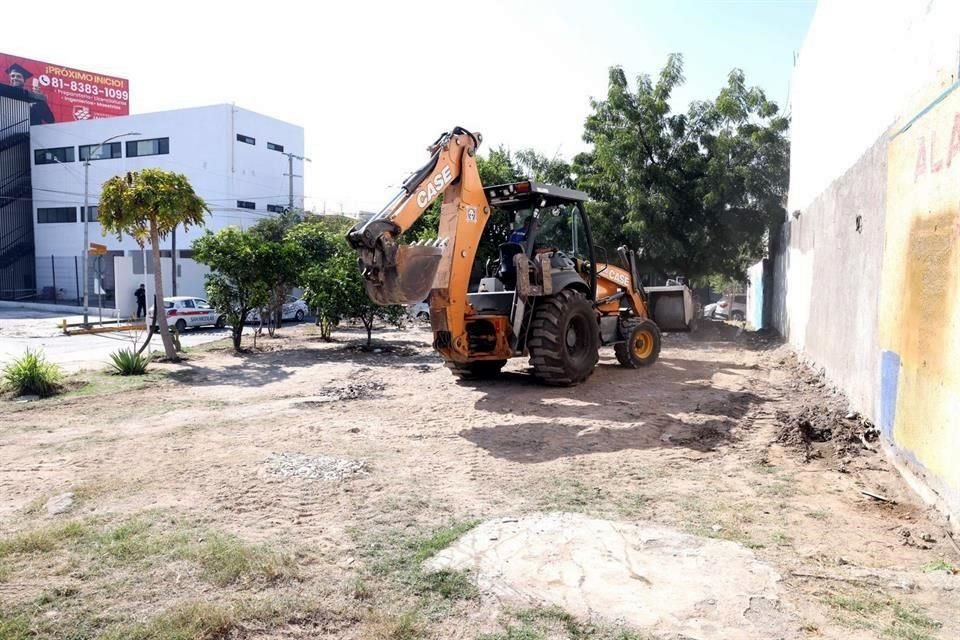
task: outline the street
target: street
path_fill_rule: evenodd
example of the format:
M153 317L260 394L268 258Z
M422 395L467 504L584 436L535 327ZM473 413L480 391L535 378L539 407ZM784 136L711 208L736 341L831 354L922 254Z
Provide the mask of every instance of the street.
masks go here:
M49 360L59 365L66 371L70 372L102 366L108 361L110 354L120 349L130 347L134 341L143 338L138 332L124 332L101 334L67 336L57 327L64 318L69 323L79 323L82 319L80 315L74 316L42 311L21 309L0 309L0 368L22 355L27 350L42 349ZM195 346L228 337L230 330L210 328L189 329L181 335L181 344L185 347ZM152 338L153 349L163 349L159 337Z

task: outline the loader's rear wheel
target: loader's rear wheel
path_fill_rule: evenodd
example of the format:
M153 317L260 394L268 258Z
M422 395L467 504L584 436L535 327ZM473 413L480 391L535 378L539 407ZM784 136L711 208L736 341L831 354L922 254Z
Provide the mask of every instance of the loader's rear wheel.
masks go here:
M454 375L462 379L483 379L492 378L498 375L506 363L506 360L488 360L486 361L476 361L465 363L451 362L447 362L446 365Z
M658 358L661 347L661 334L659 328L653 321L648 319L637 322L633 322L627 325L627 341L614 345L615 354L618 361L623 367L636 368L653 364Z
M597 316L591 304L580 294L569 289L540 300L534 312L528 344L534 375L547 384L559 386L569 386L581 383L592 374L598 361L600 340Z

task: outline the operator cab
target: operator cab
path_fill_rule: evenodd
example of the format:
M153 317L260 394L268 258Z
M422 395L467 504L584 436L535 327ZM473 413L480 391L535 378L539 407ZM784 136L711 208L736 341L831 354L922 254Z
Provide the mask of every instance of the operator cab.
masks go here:
M515 256L522 254L532 259L540 253L550 252L550 269L555 292L572 285L581 288L592 300L595 289L594 259L589 226L583 203L589 198L585 192L529 181L486 187L485 194L493 210L482 239L478 257L484 266L482 276L471 289L468 299L478 312L509 314L513 304L517 278Z

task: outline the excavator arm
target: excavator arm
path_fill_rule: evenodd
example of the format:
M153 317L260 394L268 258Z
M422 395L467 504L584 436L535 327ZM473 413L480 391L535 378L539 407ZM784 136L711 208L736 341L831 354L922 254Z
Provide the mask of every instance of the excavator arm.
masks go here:
M359 251L359 265L369 297L378 304L407 304L423 301L429 295L436 348L450 360L464 360L468 357L465 324L469 279L478 245L490 211L476 164L476 151L482 136L458 127L439 137L428 149L431 155L428 162L404 181L400 191L376 216L352 229L347 236L348 242ZM431 242L410 245L400 244L399 239L440 195L443 199L437 239Z

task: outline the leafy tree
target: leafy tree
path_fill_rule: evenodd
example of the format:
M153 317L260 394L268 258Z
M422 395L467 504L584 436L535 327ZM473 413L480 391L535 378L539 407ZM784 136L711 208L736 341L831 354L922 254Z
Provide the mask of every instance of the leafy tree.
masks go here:
M224 311L232 330L233 348L240 350L244 325L250 311L265 305L269 299L269 287L262 274L274 257L274 251L257 236L234 227L227 227L215 233L208 232L193 243L194 256L197 261L210 267L211 273L206 276L205 286L210 303L216 308Z
M316 323L320 328L322 340L330 342L332 331L351 311L350 301L355 292L355 283L360 277L357 270L356 257L347 252L342 251L328 257L324 261L312 264L302 272L300 282L304 289L304 299L316 314Z
M327 220L323 220L318 217L308 219L289 230L285 237L285 241L298 247L301 255L301 260L297 274L297 284L304 288L304 298L308 305L316 313L316 323L321 329L321 335L324 340L329 341L333 327L338 323L342 315L339 305L344 296L340 284L350 271L356 271L356 255L337 255L338 239L342 241L342 236L349 227L342 224L330 225Z
M316 263L304 271L300 282L304 286L307 303L316 310L322 338L329 341L332 330L342 319L353 318L361 321L367 333L366 348L371 347L373 327L378 320L399 325L406 315L404 307L399 305L381 306L370 300L366 293L363 278L357 267L356 253L347 243L343 235L338 235L331 240L330 253L324 261Z
M280 215L263 218L249 229L250 234L260 239L263 245L260 253L269 254L269 259L265 260L260 274L268 288L269 294L267 302L259 314L260 322L259 333L266 319L269 334L273 336L282 323L282 308L289 291L296 283L304 258L304 252L298 244L287 241L287 235L300 223L301 218L298 212L286 212Z
M674 113L669 105L673 90L684 81L682 55L671 55L656 81L642 74L632 90L621 67L610 69L607 99L592 102L593 112L586 120L584 139L594 147L573 161L579 187L591 193L590 213L597 242L611 246L624 243L641 250L644 264L663 275L680 275L692 279L717 274L743 281L748 266L763 256L766 231L783 217L787 185L789 145L787 135L789 121L759 88L747 87L743 71L733 70L715 101L692 102L686 113Z
M161 311L164 298L160 254L160 241L176 228L202 224L205 214L209 211L203 200L197 196L185 175L157 169L145 169L140 171L113 177L103 185L98 212L98 218L104 230L121 238L124 233L132 237L142 247L149 241L151 248L157 303L157 319L166 357L171 360L179 359L171 337L165 313Z

